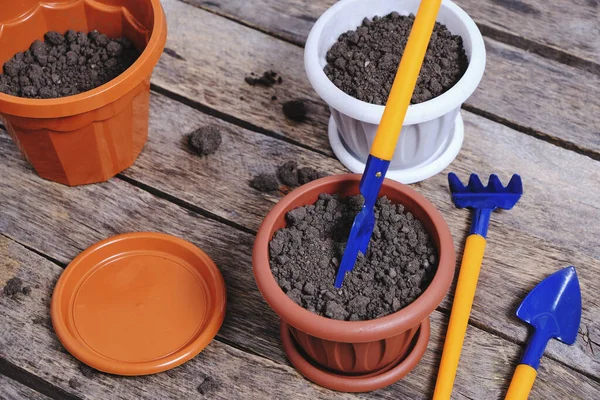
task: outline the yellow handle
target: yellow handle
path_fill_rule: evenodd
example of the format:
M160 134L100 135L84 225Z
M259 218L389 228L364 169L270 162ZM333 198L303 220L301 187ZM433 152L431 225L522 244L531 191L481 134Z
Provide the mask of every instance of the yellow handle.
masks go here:
M451 395L458 366L463 343L473 302L486 243L485 238L474 233L467 238L457 284L439 370L433 400L449 400Z
M370 154L380 159L391 161L396 145L404 120L418 77L434 26L437 15L441 4L441 0L422 0L407 42L386 106L371 149Z
M528 397L538 372L531 366L525 364L521 364L517 366L507 393L505 400L526 400Z

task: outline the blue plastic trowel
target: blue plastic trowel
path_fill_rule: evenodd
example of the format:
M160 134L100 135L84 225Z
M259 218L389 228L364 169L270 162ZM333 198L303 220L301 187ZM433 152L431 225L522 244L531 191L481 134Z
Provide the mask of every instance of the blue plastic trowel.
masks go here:
M575 343L578 333L580 324L582 303L579 283L574 266L570 266L551 275L538 284L527 296L523 301L517 311L517 316L524 321L533 326L534 332L528 343L520 363L517 367L505 399L510 400L527 400L536 377L541 358L550 339L554 338L566 344L571 345Z

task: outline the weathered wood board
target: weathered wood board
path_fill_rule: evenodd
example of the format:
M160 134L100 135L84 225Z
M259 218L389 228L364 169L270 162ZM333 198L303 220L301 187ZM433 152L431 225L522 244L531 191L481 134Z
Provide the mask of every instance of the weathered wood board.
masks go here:
M7 400L45 400L50 398L16 381L11 379L6 376L0 374L0 399Z
M469 14L485 33L495 37L501 35L508 40L528 41L529 46L548 47L595 64L600 64L600 21L598 11L600 4L597 0L552 1L530 0L525 1L513 0L456 0L455 2ZM318 17L327 9L334 4L336 0L313 1L305 0L287 0L283 1L265 0L255 0L250 3L243 0L182 0L187 3L192 4L222 15L235 16L254 28L272 31L287 40L302 44L308 32ZM567 61L571 61L571 57L567 57Z
M329 112L309 84L304 70L303 49L176 0L167 0L163 2L171 31L167 46L184 59L164 56L158 65L152 81L157 85L219 111L288 137L321 150L329 149L326 135L315 136L315 132L325 132ZM490 39L486 39L487 63L484 77L477 90L466 103L469 108L503 122L511 124L526 132L600 159L600 98L596 95L600 88L600 76L544 58ZM285 16L294 14L294 7L301 3L305 10L301 15L318 18L320 2L269 1L262 4L234 2L226 7L225 15L276 34L281 34L282 25L288 27ZM288 123L281 114L279 104L273 105L270 99L274 93L281 102L295 98L307 98L315 109L311 113L311 120L324 128L317 130ZM260 73L270 69L278 71L284 76L284 83L272 89L252 88L242 79L251 72ZM302 32L302 44L310 28L309 23Z
M323 389L304 380L292 368L256 355L252 355L218 341L213 341L199 356L169 372L143 377L119 377L88 370L66 352L55 336L48 317L51 292L62 270L59 266L46 260L6 237L0 235L0 253L3 269L8 276L19 278L32 287L31 293L10 298L0 294L0 318L7 331L0 339L5 359L33 374L40 375L49 382L71 394L87 399L110 397L116 399L142 398L151 399L165 399L198 396L203 389L205 398L225 399L236 398L352 398L353 396ZM467 336L470 346L466 347L463 356L464 364L458 374L454 398L500 398L505 391L512 367L518 358L520 347L471 326ZM421 399L430 398L435 374L434 364L438 359L446 317L436 311L432 316L433 329L431 345L423 361L405 380L386 389L372 393L378 397L393 399L402 398ZM545 360L541 367L532 399L564 398L569 395L586 397L600 392L599 384L551 360ZM369 399L369 393L356 397ZM258 309L252 317L258 318Z
M333 159L298 148L281 141L226 124L159 95L152 97L152 119L150 140L136 165L123 174L128 177L218 216L254 230L278 196L263 196L247 186L252 174L273 169L293 153L302 165L310 165L328 172L339 172L340 168ZM5 209L8 213L3 230L16 239L65 263L85 247L107 236L133 230L160 230L186 237L192 232L219 264L229 264L232 252L236 259L249 259L252 237L244 234L225 231L212 225L208 232L217 232L206 239L206 233L184 225L174 224L178 217L174 210L166 216L154 214L153 209L164 209L167 203L151 197L147 200L131 191L118 195L128 187L119 181L81 188L66 189L59 185L42 181L32 174L8 138L4 135L3 156L7 171L8 182L1 192L6 196ZM534 231L536 220L531 218L523 224L509 220L510 212L497 215L490 231L490 242L472 317L478 323L520 341L526 338L526 327L512 317L518 301L543 277L576 258L582 261L578 266L582 279L590 285L583 285L585 303L584 320L592 338L597 337L598 304L593 294L597 288L593 275L598 269L598 261L585 254L557 247ZM468 213L454 209L448 200L445 180L441 178L417 185L417 189L429 197L445 214L450 224L459 252L468 226ZM206 123L217 123L224 126L223 149L230 149L229 153L221 152L207 158L199 158L188 151L184 141L186 133ZM598 377L599 364L592 347L581 338L576 348L566 348L557 344L551 345L549 354L577 369ZM255 288L251 275L227 275L229 270L225 270L226 278L241 298L234 296L229 305L247 310L247 300L261 301ZM255 331L225 324L225 329L244 335L276 335L276 329L254 326ZM594 161L529 137L516 135L532 143L555 149L595 165ZM524 200L514 211L521 210L524 219L541 205ZM29 182L25 186L29 192L21 199L11 182ZM63 222L69 225L68 234L60 235L51 241L43 239L60 229ZM36 205L37 198L48 198L48 190L55 199L50 206L40 207ZM574 236L566 244L574 246L578 237ZM254 157L241 157L242 151L250 152ZM40 208L40 214L30 215L30 210ZM244 317L240 315L237 323L243 325ZM533 159L531 168L541 161ZM535 195L535 181L530 190ZM447 299L443 307L450 307ZM507 285L507 276L513 284Z

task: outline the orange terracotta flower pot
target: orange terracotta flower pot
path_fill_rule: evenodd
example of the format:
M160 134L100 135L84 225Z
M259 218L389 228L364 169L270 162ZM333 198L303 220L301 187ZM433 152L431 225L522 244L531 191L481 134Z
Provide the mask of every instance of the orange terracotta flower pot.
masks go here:
M332 371L343 376L359 375L366 376L382 371L409 355L417 331L441 302L450 287L454 275L456 258L451 233L441 214L429 201L408 186L386 179L380 194L387 196L393 203L402 204L420 221L431 236L438 251L439 265L432 281L426 290L410 305L388 316L368 321L342 321L329 319L311 312L298 305L288 297L278 285L271 272L269 258L269 243L276 231L286 226L285 214L295 208L315 203L320 193L338 194L343 197L358 194L361 175L349 174L331 176L314 181L295 190L286 196L269 212L259 229L253 249L253 270L258 287L266 301L287 325L296 343L312 362L325 371ZM380 386L364 386L353 388L351 383L345 390L360 391L366 387L370 390ZM413 370L421 356L410 358L411 365L405 371ZM310 370L311 376L305 371L300 371L313 380L314 371ZM428 324L424 332L428 336Z
M138 60L122 74L100 87L77 95L55 99L35 99L21 98L0 93L0 114L10 135L41 177L68 185L78 185L105 181L133 164L147 140L150 85L152 71L162 53L166 41L167 31L166 19L159 0L54 0L48 1L20 0L5 3L0 8L0 66L9 60L15 53L26 50L35 39L42 39L47 31L65 32L70 29L87 32L97 30L112 38L124 36L131 40L142 53Z

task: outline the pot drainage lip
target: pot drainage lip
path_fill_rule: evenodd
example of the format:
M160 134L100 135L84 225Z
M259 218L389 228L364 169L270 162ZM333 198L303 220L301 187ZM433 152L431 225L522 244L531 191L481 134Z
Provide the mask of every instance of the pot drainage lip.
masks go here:
M363 375L346 375L334 372L318 366L307 360L305 355L298 347L290 331L289 326L285 321L281 320L280 327L281 340L287 357L294 367L306 378L323 387L342 392L365 392L372 391L386 387L398 381L407 375L420 361L426 350L430 335L430 322L428 318L423 321L413 341L413 347L409 354L404 359L392 362L392 367L388 366L380 371Z
M418 165L404 169L389 169L385 177L404 184L410 184L419 182L429 178L439 173L451 164L457 156L462 146L464 138L464 124L460 111L455 119L454 130L441 151L437 151L432 157ZM356 158L352 153L350 153L342 141L334 119L330 116L328 127L328 135L330 144L335 155L340 162L353 173L358 173L362 174L365 168L365 163Z

